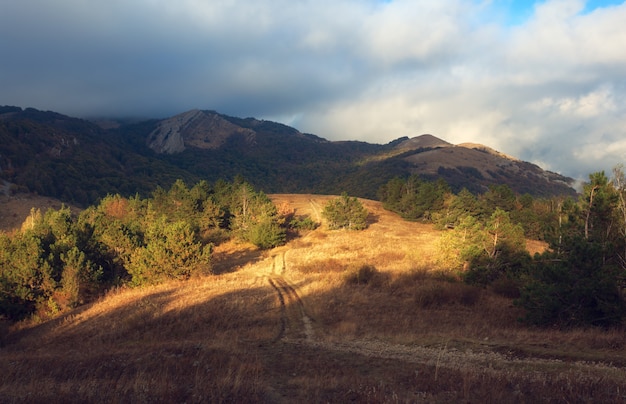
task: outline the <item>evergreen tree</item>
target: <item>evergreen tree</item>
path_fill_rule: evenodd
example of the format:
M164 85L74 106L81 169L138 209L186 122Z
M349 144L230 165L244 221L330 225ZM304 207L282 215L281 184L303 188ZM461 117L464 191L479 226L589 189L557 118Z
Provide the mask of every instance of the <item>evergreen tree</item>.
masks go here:
M350 197L344 192L341 197L329 201L325 206L322 213L328 222L329 229L338 229L361 230L367 228L367 219L368 213L359 200L355 197Z

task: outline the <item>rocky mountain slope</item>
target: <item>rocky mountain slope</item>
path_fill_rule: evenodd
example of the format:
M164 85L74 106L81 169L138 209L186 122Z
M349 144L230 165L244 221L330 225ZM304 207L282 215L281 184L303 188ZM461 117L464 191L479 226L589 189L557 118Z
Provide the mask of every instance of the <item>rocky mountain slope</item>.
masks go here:
M168 187L177 177L191 183L204 179L211 182L221 179L231 180L238 175L267 192L338 194L345 191L353 195L375 199L379 187L394 177L419 174L428 179L443 178L457 191L464 187L474 192L483 192L492 184L508 184L515 192L544 196L576 193L571 187L572 179L548 172L535 165L517 160L482 145L461 144L456 146L430 135L399 139L384 145L353 141L333 142L279 123L251 118L236 118L210 111L193 110L162 120L150 120L130 123L106 121L106 125L30 108L0 107L0 179L10 182L12 191L26 190L82 205L92 203L109 192L127 195L150 193L156 186Z

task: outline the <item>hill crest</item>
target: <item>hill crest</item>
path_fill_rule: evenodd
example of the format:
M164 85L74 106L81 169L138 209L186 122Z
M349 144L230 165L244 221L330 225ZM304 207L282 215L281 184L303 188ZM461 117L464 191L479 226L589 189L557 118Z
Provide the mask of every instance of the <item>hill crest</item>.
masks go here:
M306 134L284 124L252 118L236 118L210 111L193 110L165 119L136 122L110 121L105 128L91 122L54 113L16 107L0 107L0 177L14 185L14 189L29 191L85 206L108 194L134 195L150 193L156 186L169 187L178 177L187 182L229 180L239 175L256 187L268 193L284 193L349 194L375 200L379 188L393 178L417 174L429 180L444 179L456 191L465 188L475 193L484 192L490 185L507 184L517 193L529 193L536 196L574 195L571 179L503 154L483 145L469 144L455 145L431 135L423 135L412 139L402 138L384 145L357 141L330 141L312 134Z

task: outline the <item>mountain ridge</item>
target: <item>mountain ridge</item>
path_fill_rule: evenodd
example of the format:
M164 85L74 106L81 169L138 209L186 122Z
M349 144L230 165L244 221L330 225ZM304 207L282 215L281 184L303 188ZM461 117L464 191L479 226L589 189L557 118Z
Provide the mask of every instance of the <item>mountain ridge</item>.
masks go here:
M169 118L130 122L107 120L105 125L63 115L55 112L4 106L0 108L0 178L13 184L13 189L31 191L81 205L90 204L107 194L118 193L123 195L148 194L158 186L167 187L179 177L187 182L229 180L238 175L269 193L298 193L339 194L343 192L375 200L378 188L393 178L417 174L429 180L444 178L455 191L465 188L476 193L486 191L491 184L507 184L516 192L539 196L574 195L573 180L503 154L483 145L469 144L453 145L432 135L400 138L386 144L376 144L359 141L330 141L313 134L302 133L296 129L280 123L252 118L237 118L213 111L191 110Z

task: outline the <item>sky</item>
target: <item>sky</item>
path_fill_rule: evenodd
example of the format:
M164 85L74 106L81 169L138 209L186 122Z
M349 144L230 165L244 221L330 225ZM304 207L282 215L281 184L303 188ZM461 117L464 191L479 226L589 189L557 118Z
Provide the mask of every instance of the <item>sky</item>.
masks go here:
M626 1L543 0L254 0L9 0L0 2L0 104L49 110L77 117L130 117L165 118L197 107L234 116L273 120L331 140L358 140L383 144L400 137L431 134L452 143L477 142L576 179L586 179L588 174L604 169L608 175L616 164L626 163Z

